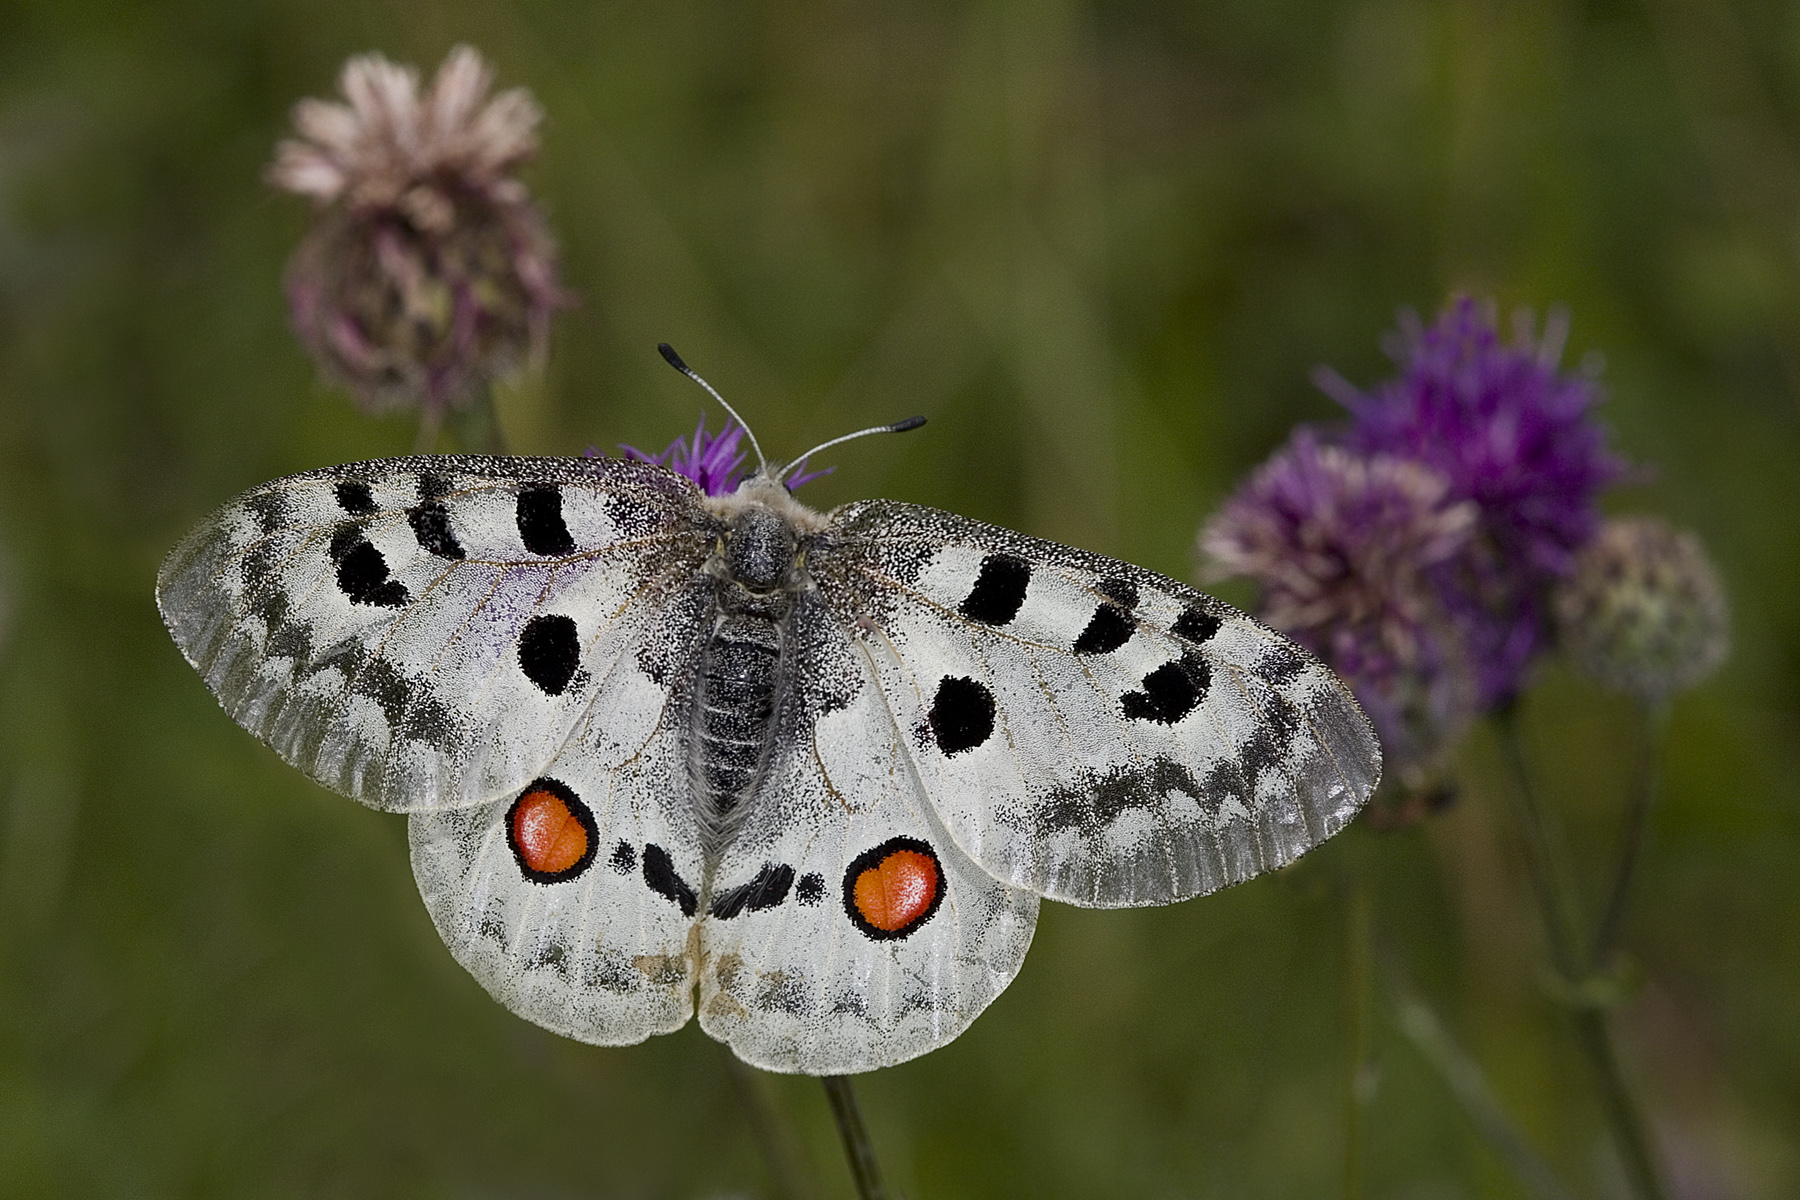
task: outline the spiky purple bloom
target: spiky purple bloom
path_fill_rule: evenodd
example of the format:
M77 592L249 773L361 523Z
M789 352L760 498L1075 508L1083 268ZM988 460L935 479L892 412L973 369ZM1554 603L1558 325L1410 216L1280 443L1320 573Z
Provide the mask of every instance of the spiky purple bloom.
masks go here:
M627 445L619 446L626 458L667 467L693 481L706 495L717 496L732 493L750 473L744 467L748 457L739 449L746 430L730 417L722 430L715 434L706 430L704 413L692 438L678 438L659 454L650 454ZM798 473L785 482L790 492L835 470L829 467L818 471Z
M1450 499L1473 501L1478 513L1476 532L1467 550L1433 569L1433 579L1445 607L1460 627L1466 653L1476 670L1479 703L1484 710L1504 704L1517 693L1530 660L1550 641L1549 594L1598 527L1597 497L1625 468L1605 445L1605 432L1591 417L1601 392L1592 375L1558 370L1567 330L1566 314L1553 313L1539 338L1528 313L1520 313L1510 345L1502 342L1490 307L1458 297L1429 328L1414 314L1402 313L1400 334L1387 347L1401 374L1364 392L1323 368L1315 377L1320 387L1346 406L1354 417L1346 444L1365 453L1395 455L1427 465L1447 479Z
M709 497L732 493L748 474L743 468L748 456L739 449L745 431L734 419L728 419L723 429L715 434L706 430L704 413L691 439L677 438L660 454L649 454L628 445L619 446L626 458L666 467L691 480Z
M1475 507L1451 497L1447 479L1426 465L1388 455L1365 455L1321 442L1312 430L1302 428L1247 481L1203 529L1198 543L1210 577L1247 576L1260 586L1259 616L1315 651L1347 679L1377 727L1390 766L1400 781L1432 767L1436 758L1461 732L1473 712L1470 676L1428 573L1466 550L1476 524Z

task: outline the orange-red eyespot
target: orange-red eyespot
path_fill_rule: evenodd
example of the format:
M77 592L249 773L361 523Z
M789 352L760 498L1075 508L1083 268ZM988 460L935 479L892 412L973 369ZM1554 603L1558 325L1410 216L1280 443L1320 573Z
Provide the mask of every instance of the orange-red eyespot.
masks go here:
M524 876L538 883L560 882L580 875L594 859L598 833L591 812L570 789L555 780L541 779L528 786L507 815L507 839Z
M896 837L859 855L846 872L844 883L844 906L851 920L865 935L878 940L906 937L929 920L941 902L944 888L941 867L935 852L928 844L915 838Z

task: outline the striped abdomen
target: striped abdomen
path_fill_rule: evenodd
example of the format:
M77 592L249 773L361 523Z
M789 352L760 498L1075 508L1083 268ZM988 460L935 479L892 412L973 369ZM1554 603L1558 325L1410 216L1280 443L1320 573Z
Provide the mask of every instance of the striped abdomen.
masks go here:
M770 728L775 709L782 650L782 624L778 620L747 614L722 615L703 654L693 712L694 725L690 748L690 768L695 787L702 827L717 838L733 826L731 814L756 782L766 762Z

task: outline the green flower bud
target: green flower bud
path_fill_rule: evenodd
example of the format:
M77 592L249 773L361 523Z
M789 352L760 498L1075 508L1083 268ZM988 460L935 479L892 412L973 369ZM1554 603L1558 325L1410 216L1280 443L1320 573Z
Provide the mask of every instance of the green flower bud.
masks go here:
M1562 648L1579 669L1605 686L1652 704L1703 681L1725 660L1729 649L1729 607L1720 579L1697 537L1653 517L1628 517L1608 521L1578 557L1574 572L1554 596Z

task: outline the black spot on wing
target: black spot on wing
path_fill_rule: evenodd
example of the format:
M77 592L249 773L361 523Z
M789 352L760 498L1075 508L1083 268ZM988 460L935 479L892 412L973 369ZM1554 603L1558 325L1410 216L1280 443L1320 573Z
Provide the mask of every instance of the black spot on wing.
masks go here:
M417 492L419 499L423 502L439 500L453 490L453 485L449 480L431 473L422 473L417 478Z
M635 868L637 861L635 850L629 843L621 840L616 845L608 861L612 869L621 875L628 874Z
M464 559L466 555L451 527L449 511L443 503L433 500L408 510L408 521L418 543L426 551L439 557L456 560Z
M1292 645L1284 641L1275 641L1265 647L1253 668L1257 676L1274 686L1279 687L1290 683L1306 670L1307 658Z
M253 516L261 533L268 535L292 523L294 516L294 504L284 492L271 490L249 497L245 502L245 506Z
M994 729L995 707L994 697L986 686L972 678L945 676L940 681L928 717L933 733L940 748L946 755L952 755L978 747L987 741Z
M679 877L667 852L656 844L646 844L643 854L643 872L646 883L654 892L677 904L684 916L691 917L696 913L697 897L692 887Z
M408 739L425 742L442 751L457 745L464 732L463 727L456 714L428 692L416 690L400 724L401 733Z
M524 966L528 969L537 969L550 968L565 979L570 977L569 953L566 947L560 943L552 941L539 946L524 959Z
M994 554L983 559L977 579L958 610L968 619L995 626L1003 625L1011 621L1022 606L1031 574L1031 566L1026 560L1007 555Z
M327 551L333 563L340 563L359 545L365 542L364 524L356 522L345 522L335 529Z
M1197 644L1209 640L1221 628L1221 620L1195 606L1190 605L1172 626L1172 630L1177 636Z
M334 493L338 504L343 511L353 516L372 515L376 510L376 505L370 488L367 483L356 480L341 480L334 485Z
M1139 595L1136 584L1130 580L1121 578L1108 578L1100 580L1095 586L1095 590L1112 600L1124 609L1133 609L1138 605Z
M566 690L579 665L580 647L575 621L566 615L539 615L528 621L519 639L518 656L521 668L529 679L548 695L558 695Z
M270 657L287 657L298 663L306 663L312 656L312 640L308 627L301 621L281 621L270 619L269 632L264 653ZM285 602L285 594L276 589L270 594L282 596Z
M331 544L331 555L337 563L337 585L352 604L393 608L402 607L410 601L410 594L403 584L391 578L386 559L376 547L364 539L361 528L355 525L348 525L336 531Z
M561 489L553 485L541 484L524 487L518 494L516 506L517 526L525 547L532 553L545 556L565 556L573 553L576 548L563 516Z
M1121 647L1129 641L1136 629L1136 619L1113 603L1101 602L1096 608L1088 624L1072 646L1075 654L1091 654L1108 653Z
M1188 653L1181 658L1164 664L1145 676L1140 684L1143 690L1126 693L1120 698L1123 711L1128 718L1173 724L1192 712L1203 700L1210 682L1210 667L1203 658Z
M388 660L371 656L353 679L351 693L374 700L382 710L390 725L398 723L406 710L411 696L412 686L400 671Z
M710 907L710 915L722 919L732 919L747 909L753 913L777 906L785 900L794 882L796 872L788 865L765 864L753 879L747 883L728 890L715 897Z
M825 893L824 877L818 873L808 873L800 878L795 893L797 903L806 906L815 906L821 902Z

